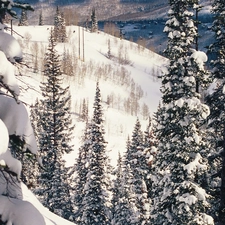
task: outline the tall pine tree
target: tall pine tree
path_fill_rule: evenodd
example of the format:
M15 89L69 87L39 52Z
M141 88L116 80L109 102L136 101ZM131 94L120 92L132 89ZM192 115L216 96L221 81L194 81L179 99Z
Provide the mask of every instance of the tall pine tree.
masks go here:
M152 224L176 225L181 224L214 224L213 219L206 213L209 208L208 196L205 190L207 186L205 177L208 171L207 152L207 144L204 139L204 135L203 131L200 127L202 122L205 120L209 113L208 107L201 102L200 95L196 89L196 81L198 80L199 84L204 84L207 79L207 74L204 69L204 62L207 58L204 53L192 49L195 43L197 32L193 19L194 11L193 6L193 1L174 0L170 0L169 18L166 24L164 31L168 33L168 43L166 53L169 59L169 64L167 73L162 78L162 86L161 91L163 95L163 102L160 112L157 116L158 123L157 130L157 137L159 141L157 153L154 168L154 175L152 175L152 194L153 198L152 211ZM202 76L198 76L201 72Z
M86 155L79 155L79 160L77 165L81 165L78 168L83 171L77 171L79 178L80 186L78 187L83 187L81 194L82 199L76 200L77 206L78 207L77 211L80 217L79 224L86 225L107 225L111 224L110 217L110 209L111 205L110 198L110 194L111 184L109 176L109 160L106 151L106 143L104 137L103 119L103 115L101 101L100 89L97 82L95 99L94 104L94 110L92 119L88 127L83 147L79 151ZM82 177L85 184L80 181ZM79 188L75 194L79 194Z
M97 19L96 12L95 8L92 9L91 20L91 32L97 32L98 28L98 23Z
M69 219L73 214L72 205L70 197L70 187L68 181L68 170L65 166L65 162L63 159L63 155L72 151L73 147L70 143L72 136L73 127L70 112L70 94L68 88L62 88L62 82L63 76L60 70L60 61L59 56L55 49L56 44L53 31L51 30L49 41L49 45L46 54L46 63L44 73L46 81L42 83L41 89L43 98L40 102L41 106L38 108L40 109L39 114L39 123L41 120L42 132L39 139L41 152L43 160L44 169L41 174L38 181L40 186L35 192L41 197L43 204L53 212L67 219Z
M21 14L21 16L18 26L28 26L28 24L27 11L24 9L22 9Z
M58 6L57 5L56 13L54 19L54 36L56 41L58 42L62 42L62 43L66 42L67 38L66 31L66 27L65 23L64 14L60 11Z
M149 219L149 202L147 194L147 188L146 183L147 175L149 171L149 168L147 163L147 159L146 155L144 151L144 147L143 134L141 130L141 125L139 119L137 119L132 136L130 144L127 149L127 151L125 157L125 164L130 167L131 171L133 175L133 179L132 184L134 188L134 192L136 196L136 204L135 202L138 212L138 219L137 224L147 224Z
M212 62L213 69L212 70L212 81L216 84L213 93L207 96L207 103L209 104L211 113L209 117L209 122L208 126L209 128L212 146L214 153L212 153L211 160L212 170L213 174L211 178L212 189L214 198L214 211L213 209L215 219L220 225L225 224L225 112L225 108L224 104L225 98L224 90L225 82L225 2L221 0L214 0L212 11L214 15L214 20L212 28L215 34L215 39L214 43L210 46L210 50L216 58Z
M129 165L125 165L125 163L121 156L119 154L116 174L116 178L114 182L113 191L113 195L112 202L113 206L112 215L113 213L112 220L112 224L115 225L123 225L130 224L128 225L138 224L138 211L136 205L136 197L134 191L133 179L133 175Z

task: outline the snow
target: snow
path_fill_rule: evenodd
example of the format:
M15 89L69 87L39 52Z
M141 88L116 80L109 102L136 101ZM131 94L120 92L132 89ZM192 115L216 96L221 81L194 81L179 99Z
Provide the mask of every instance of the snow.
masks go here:
M206 169L206 165L202 165L201 162L202 158L200 154L201 153L197 153L194 160L188 164L183 167L187 172L189 174L196 172L198 170L204 170Z
M12 64L8 61L4 53L5 52L0 51L0 79L2 76L2 79L5 85L7 85L11 91L12 90L18 96L20 92L18 84L16 78L15 80L14 72L14 68ZM1 36L0 39L1 41Z
M17 59L22 59L22 51L20 46L18 42L14 37L9 34L5 32L0 30L0 50L4 52L7 58L12 62L16 61L14 60Z
M44 219L40 212L34 206L34 205L29 202L20 200L14 198L10 198L5 196L0 196L0 201L1 203L0 208L1 220L3 221L7 221L7 225L44 225L46 224ZM26 216L24 216L24 212L26 212Z
M199 51L193 50L193 52L191 56L191 58L193 58L196 62L201 70L204 70L204 63L207 62L208 58L206 54L207 53L202 52L204 51Z
M161 97L160 88L161 84L157 77L161 73L168 61L164 58L146 49L140 49L136 44L107 35L101 32L93 34L85 31L85 61L78 60L78 66L86 65L88 67L92 62L94 66L92 71L88 71L83 83L79 83L71 78L65 79L63 85L69 85L72 97L73 120L76 125L74 132L74 152L65 156L68 166L73 165L81 142L85 126L85 122L80 121L76 113L75 104L84 98L89 101L89 105L93 105L96 81L99 80L103 103L104 114L107 146L112 165L116 165L117 161L118 153L126 150L126 141L129 134L130 136L137 118L139 117L144 130L148 123L148 119L142 119L141 114L133 115L127 114L124 110L124 106L121 102L121 98L128 98L130 93L130 88L123 84L115 84L120 74L112 80L102 79L96 66L104 67L106 64L111 66L110 72L115 71L121 71L122 66L137 87L143 88L143 95L139 101L140 106L144 103L148 105L150 113L153 114L157 109ZM15 77L15 69L7 59L13 62L15 58L22 58L22 52L15 38L5 33L1 32L0 45L0 49L6 53L0 52L0 73L3 77L3 82L20 97L18 103L12 98L5 95L0 95L0 130L1 134L0 153L0 164L4 166L7 165L11 171L16 173L19 178L21 169L21 165L19 161L13 158L7 148L8 143L6 126L10 135L11 134L17 135L26 140L26 147L37 156L38 150L29 118L29 112L25 105L33 104L37 97L40 98L40 90L39 86L43 79L41 74L34 74L29 70L21 69L22 76L19 77L19 82ZM0 213L8 225L12 224L17 225L34 225L38 224L55 225L69 225L74 224L55 215L45 208L27 188L25 185L16 178L6 188L7 182L0 182ZM31 40L23 50L28 55L32 54L31 45L36 42L45 47L48 43L49 31L50 26L44 26L40 27L36 26L19 27L15 26L14 30L22 35L31 34ZM71 35L69 43L56 45L59 53L63 53L64 48L74 50L74 54L78 56L78 27L72 25L68 30L76 30ZM108 50L108 38L111 42L111 50L113 55L117 56L120 49L124 50L129 49L129 64L121 65L117 62L109 59L105 56ZM109 107L105 102L109 94L114 94L117 100L120 104L118 108ZM3 196L9 188L11 192L8 197ZM17 82L25 89L20 91ZM154 148L150 151L155 153L158 150ZM94 111L89 108L90 115ZM13 48L7 48L7 45L13 46Z
M183 194L181 197L180 195L178 200L181 202L183 202L189 205L195 204L197 202L197 198L193 195L190 195L189 193L185 193L187 194Z
M0 132L1 136L0 147L0 155L5 153L7 151L9 140L8 131L5 125L1 119L0 120Z
M30 151L30 152L36 155L38 154L38 150L36 141L30 121L27 110L23 103L22 102L18 103L12 98L4 95L0 95L0 105L1 103L0 112L0 117L6 126L10 135L16 135L21 137L21 140L23 137L26 143L27 144L23 147L25 151L27 147Z

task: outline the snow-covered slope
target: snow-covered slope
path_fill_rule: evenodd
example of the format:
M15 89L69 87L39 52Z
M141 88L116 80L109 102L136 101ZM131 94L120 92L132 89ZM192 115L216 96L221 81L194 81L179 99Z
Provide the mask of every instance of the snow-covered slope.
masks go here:
M104 109L106 138L113 165L115 165L118 153L125 151L127 137L132 134L133 129L137 116L139 118L145 131L148 119L142 115L142 108L145 103L148 107L151 115L155 112L160 100L160 82L157 77L162 72L167 60L159 55L134 43L125 40L121 40L117 38L101 32L95 33L80 29L75 26L67 27L68 43L61 43L56 46L59 53L68 52L71 56L76 65L73 70L73 76L65 76L65 80L64 85L69 85L72 97L72 106L73 120L75 124L74 137L74 142L75 148L73 153L66 157L68 165L73 165L83 132L85 125L78 117L79 111L79 107L84 98L89 104L89 116L92 112L92 109L95 91L96 82L99 81ZM32 26L16 27L15 25L14 30L23 36L23 39L16 35L23 47L23 53L26 60L31 61L38 53L39 67L39 72L34 74L32 68L23 67L20 71L24 75L19 77L21 85L26 91L22 92L22 100L28 104L33 103L36 98L41 96L39 85L43 77L40 71L40 62L48 42L50 26ZM137 101L139 106L139 112L132 115L125 110L125 102L132 100L132 92L140 92L140 96ZM109 59L107 56L109 49L109 42L112 57ZM111 104L104 103L111 97ZM34 48L34 43L38 43L38 48ZM84 45L83 38L82 34L84 34ZM32 63L28 64L33 67ZM29 88L27 93L27 86Z
M108 149L113 164L115 166L118 153L126 150L126 142L128 135L132 134L133 128L137 117L139 117L145 131L148 121L148 116L142 112L141 106L147 106L151 114L156 111L160 98L160 83L156 77L162 72L167 60L160 56L131 42L126 41L101 33L89 33L88 31L80 32L78 27L68 27L68 43L57 45L59 53L68 53L74 67L71 76L65 75L64 81L63 85L68 86L69 84L72 97L72 113L75 126L73 143L74 142L74 152L69 155L65 156L68 166L74 164L78 148L80 147L85 123L79 116L81 106L84 99L88 102L89 112L92 113L96 82L98 81L100 86L104 108L106 139L108 143ZM24 184L20 182L14 177L7 177L11 182L6 182L6 176L0 176L0 209L1 219L9 224L20 225L63 225L70 225L71 223L63 219L48 211L27 188ZM26 104L29 110L29 105L33 104L36 98L41 98L40 83L44 78L41 72L43 57L48 41L50 27L46 26L40 27L33 27L14 27L15 31L24 36L23 40L15 36L22 46L25 65L17 66L16 72L20 90L19 100ZM14 129L23 128L26 124L12 127L13 120L5 125ZM0 149L1 157L6 150L4 145L0 145ZM16 86L12 78L6 84ZM84 34L84 44L82 38L78 39L78 33ZM2 125L0 129L7 137L7 133ZM1 118L4 119L4 108L2 107L2 111ZM22 110L10 110L17 114ZM3 159L10 169L10 165L4 157ZM31 150L36 155L35 145ZM23 133L31 129L25 127L25 131L20 131ZM10 191L10 198L4 196ZM34 67L36 61L36 69L37 73L34 73ZM11 169L11 172L15 172L19 175L20 171L15 171ZM26 113L22 113L26 116L25 120L29 121ZM6 146L9 139L4 138ZM108 56L109 48L111 53L109 58ZM10 74L15 75L11 70ZM31 143L35 142L32 138ZM79 48L78 43L81 43Z

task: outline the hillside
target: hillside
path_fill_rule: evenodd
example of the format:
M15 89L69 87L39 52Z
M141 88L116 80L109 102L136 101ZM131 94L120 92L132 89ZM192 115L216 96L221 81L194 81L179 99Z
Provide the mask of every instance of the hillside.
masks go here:
M158 19L165 19L169 6L168 1L161 0L155 1L157 0L116 0L112 1L108 0L78 0L74 1L68 0L63 0L39 1L35 0L30 2L35 8L35 12L30 14L33 23L37 22L40 11L42 11L45 18L49 25L49 21L53 21L54 9L58 6L63 9L72 12L72 17L77 17L78 22L85 22L87 18L90 18L91 10L94 6L98 16L98 20L103 21L124 21ZM212 3L207 0L201 0L200 2L204 6L208 6Z
M152 50L157 53L162 55L163 51L166 47L167 39L166 35L163 31L167 17L169 6L167 1L122 1L116 0L112 2L107 0L103 1L95 0L90 1L81 1L77 2L65 1L60 1L60 5L57 1L40 1L42 2L33 1L35 12L28 12L29 22L30 25L37 25L39 21L39 16L42 11L44 24L53 24L56 6L59 5L60 9L64 14L67 25L78 25L84 26L88 19L90 24L91 9L95 7L100 30L107 32L107 24L111 23L117 37L120 29L123 33L125 39L133 41L142 45ZM213 33L207 28L211 27L212 21L212 15L210 12L211 7L210 6L211 2L206 0L201 0L203 7L198 16L201 23L199 29L200 36L199 47L201 50L206 51L206 48L212 40ZM19 24L16 19L13 24Z
M77 150L81 144L80 142L85 124L80 118L81 106L84 100L88 103L89 112L91 116L96 82L99 81L104 107L106 138L113 165L115 165L118 152L125 151L127 137L132 134L133 129L137 116L141 121L143 130L145 130L148 122L148 114L152 115L156 110L159 103L161 94L159 90L160 86L157 76L162 73L163 67L166 63L166 59L134 43L116 38L102 32L94 33L90 33L84 30L84 62L83 59L83 46L81 38L80 55L79 60L78 33L78 26L67 27L69 42L64 44L58 44L57 48L60 54L63 54L66 50L73 62L73 68L71 76L65 75L64 85L69 85L72 97L72 113L75 126L74 137L74 141L75 149L72 157L68 155L68 165L73 165ZM23 67L18 71L23 75L18 77L20 83L23 88L22 99L28 106L33 103L37 97L40 98L41 94L39 86L43 78L41 71L44 50L48 43L49 31L50 26L29 26L27 27L14 27L14 30L26 38L22 39L17 36L23 48L24 56L24 60L28 62L29 68ZM37 55L38 59L38 72L34 74L34 60ZM111 48L111 60L107 56L109 39Z

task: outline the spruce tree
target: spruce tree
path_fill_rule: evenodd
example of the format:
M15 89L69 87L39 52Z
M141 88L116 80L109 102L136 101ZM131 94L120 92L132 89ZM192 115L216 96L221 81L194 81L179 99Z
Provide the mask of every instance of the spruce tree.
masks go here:
M88 141L90 136L89 129L88 130L89 125L87 121L83 140L83 145L79 148L78 153L78 157L75 164L73 170L74 175L75 173L74 186L74 197L73 197L75 212L74 216L76 224L83 224L82 217L83 209L83 205L82 205L85 192L84 191L85 186L87 181L88 165L88 157L87 157L89 149L91 145L91 141Z
M199 84L204 84L207 79L207 74L204 69L205 54L192 49L197 34L193 19L193 1L171 0L170 3L169 18L166 24L164 31L168 33L168 43L166 53L169 59L168 71L162 77L162 105L160 112L157 116L157 137L159 141L158 148L154 168L154 175L152 175L152 192L153 200L151 216L153 224L175 225L182 224L214 224L213 219L206 213L210 207L208 201L207 184L205 179L208 171L207 150L207 143L204 139L204 130L200 128L209 113L208 107L201 102L200 95L196 90L196 80L198 79ZM197 76L201 73L202 77Z
M18 26L28 26L28 24L27 11L24 9L22 9L21 14L21 16Z
M62 42L62 43L66 42L67 38L66 31L65 21L63 13L60 11L58 6L57 5L56 13L54 19L54 36L56 41L58 42Z
M109 199L110 197L110 181L108 171L109 173L109 164L108 157L106 153L106 143L104 138L103 117L100 89L97 82L95 99L94 104L94 110L92 119L88 128L88 138L84 142L89 143L87 156L86 157L86 170L87 172L85 180L86 182L84 188L84 195L82 201L82 224L87 225L107 225L111 224L110 217L110 210L111 204Z
M224 111L225 109L224 105L225 97L224 93L225 79L225 32L224 34L225 26L225 2L220 0L214 0L212 7L212 11L214 15L214 20L213 24L212 29L215 34L215 38L214 43L210 46L210 50L216 58L212 62L212 67L213 67L211 76L214 83L216 84L213 93L207 96L206 100L210 107L211 113L209 117L208 129L210 134L213 152L210 158L211 160L212 173L211 182L211 190L213 193L214 200L213 205L213 213L216 221L221 225L225 223L225 157L225 115Z
M91 32L97 32L98 28L98 23L97 19L96 12L95 8L92 9L91 20Z
M114 182L113 193L112 203L113 207L112 214L113 214L112 219L112 224L115 225L125 225L130 224L128 225L138 224L138 214L136 204L136 197L134 192L133 181L133 177L132 172L130 168L130 165L125 165L125 164L121 156L122 155L119 155L116 173L116 178Z
M65 168L65 162L63 159L63 155L72 151L73 147L70 143L71 141L73 127L70 112L70 95L68 87L64 88L61 86L63 77L60 68L60 61L59 56L55 49L56 43L54 37L53 30L51 30L49 41L49 45L46 54L46 64L44 74L46 78L46 82L43 82L41 87L43 99L40 102L42 111L40 113L41 117L39 119L41 122L42 132L39 139L44 168L38 180L40 187L35 191L40 197L44 205L50 209L53 212L67 219L69 219L73 214L72 205L70 197L70 187L68 181L68 168Z
M134 188L134 192L136 196L136 204L135 202L138 212L138 220L137 224L147 224L147 223L149 219L149 202L147 194L147 190L146 181L149 170L147 163L147 158L144 149L143 134L141 130L141 125L139 119L137 119L132 136L132 138L130 144L127 149L127 151L125 157L126 165L129 165L133 175L133 179L132 184Z
M39 21L38 25L41 26L43 26L44 25L43 16L42 10L39 15Z

